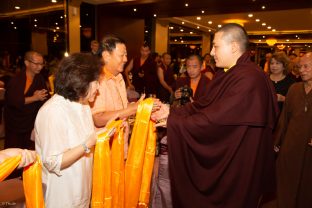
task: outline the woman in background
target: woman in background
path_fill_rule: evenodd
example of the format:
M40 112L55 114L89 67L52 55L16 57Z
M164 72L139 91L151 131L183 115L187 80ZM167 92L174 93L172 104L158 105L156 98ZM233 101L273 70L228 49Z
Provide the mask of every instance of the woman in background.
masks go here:
M272 55L272 56L269 63L270 77L271 80L275 88L277 96L278 103L280 111L282 110L283 104L285 100L285 97L287 93L290 86L295 82L288 74L288 68L289 60L285 53L283 52L277 52Z

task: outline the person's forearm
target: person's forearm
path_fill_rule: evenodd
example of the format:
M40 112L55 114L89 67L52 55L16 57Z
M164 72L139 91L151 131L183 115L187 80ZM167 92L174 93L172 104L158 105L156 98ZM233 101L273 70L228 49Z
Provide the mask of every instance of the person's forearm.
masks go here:
M29 104L37 101L37 99L33 96L29 97L25 97L25 104Z
M114 111L100 112L93 115L93 117L94 123L96 127L104 127L110 119L115 118L113 117L118 117L122 119L127 117L136 113L137 105L136 103L131 103L133 104L129 104L129 106L125 109Z
M77 146L71 149L70 149L63 153L62 161L60 170L61 169L62 170L70 166L83 156L85 153L84 148L81 143L80 145ZM93 146L88 142L90 141L86 141L86 143L85 143L88 148L92 148Z

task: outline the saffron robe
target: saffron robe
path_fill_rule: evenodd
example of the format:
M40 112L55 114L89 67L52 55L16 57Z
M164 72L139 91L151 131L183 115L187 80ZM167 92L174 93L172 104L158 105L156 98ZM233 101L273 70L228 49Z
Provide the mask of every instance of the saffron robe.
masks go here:
M210 83L210 79L205 76L202 74L199 81L195 92L193 92L193 100L198 100L200 97L205 96L208 88L208 84ZM191 85L190 77L186 76L188 77L182 77L178 78L173 86L173 89L174 91L180 88L180 87L184 87L186 85L190 87Z
M171 110L168 118L167 125L169 164L174 208L187 208L191 207L202 208L222 207L241 208L245 207L251 208L256 207L262 194L272 188L267 185L274 185L274 159L272 131L278 112L276 97L273 85L267 76L251 61L247 52L238 59L237 63L226 72L218 70L214 78L209 84L207 95L199 100L182 107Z
M275 133L275 144L281 146L278 156L277 163L277 191L278 207L283 208L312 208L312 199L311 195L312 191L312 147L308 145L312 137L312 130L311 126L312 122L312 90L306 95L303 84L304 83L300 82L292 85L289 89L279 121Z

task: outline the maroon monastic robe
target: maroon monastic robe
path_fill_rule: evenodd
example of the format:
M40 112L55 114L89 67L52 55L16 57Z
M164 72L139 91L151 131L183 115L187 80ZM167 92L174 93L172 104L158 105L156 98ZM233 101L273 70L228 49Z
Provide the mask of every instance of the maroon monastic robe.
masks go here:
M204 98L180 108L172 109L168 118L167 127L170 176L172 188L173 205L177 208L209 208L213 207L248 208L256 207L262 194L269 189L268 185L273 185L274 173L274 157L272 135L272 131L278 111L275 92L270 79L250 60L247 52L239 58L236 65L226 72L218 70L214 78L210 83L207 94Z

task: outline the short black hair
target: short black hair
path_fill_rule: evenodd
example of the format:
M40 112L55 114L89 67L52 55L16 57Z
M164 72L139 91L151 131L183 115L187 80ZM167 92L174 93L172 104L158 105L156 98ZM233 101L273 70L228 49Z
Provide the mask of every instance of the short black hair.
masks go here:
M188 56L186 60L187 61L195 58L196 59L199 61L201 67L203 63L203 61L202 57L196 54L192 54Z
M55 77L55 93L56 93L71 101L77 101L81 98L86 96L89 88L89 84L93 81L98 80L102 68L100 60L96 57L86 53L75 53L67 57L63 58L59 65L58 69L56 70Z
M102 51L106 51L111 52L115 49L116 49L116 45L119 44L124 44L125 46L125 41L122 39L116 36L112 35L108 35L104 37L101 42L102 50Z

